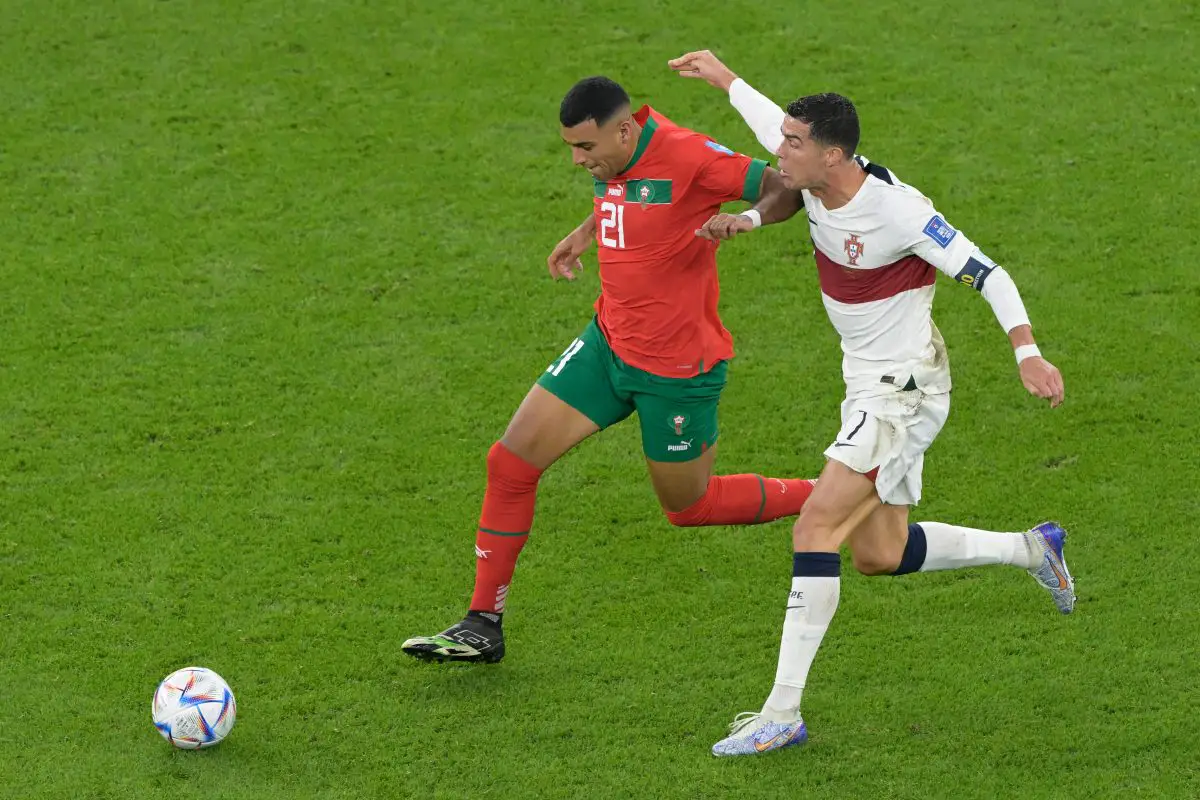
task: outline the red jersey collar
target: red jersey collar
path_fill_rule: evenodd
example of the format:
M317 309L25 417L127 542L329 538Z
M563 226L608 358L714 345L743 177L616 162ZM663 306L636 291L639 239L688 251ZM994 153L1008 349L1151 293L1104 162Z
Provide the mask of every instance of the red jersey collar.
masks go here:
M672 125L672 123L649 106L644 105L632 115L634 120L642 127L642 131L631 159L622 170L620 174L627 172L638 162L648 147L655 132L659 127Z

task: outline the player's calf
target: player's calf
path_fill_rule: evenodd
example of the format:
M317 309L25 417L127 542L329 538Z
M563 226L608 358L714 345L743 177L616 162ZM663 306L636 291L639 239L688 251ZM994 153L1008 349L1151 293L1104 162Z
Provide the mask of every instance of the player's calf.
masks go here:
M695 503L681 511L664 510L671 524L678 527L688 527L726 525L754 525L798 515L813 492L815 479L784 479L765 477L755 474L724 475L710 477L705 493Z

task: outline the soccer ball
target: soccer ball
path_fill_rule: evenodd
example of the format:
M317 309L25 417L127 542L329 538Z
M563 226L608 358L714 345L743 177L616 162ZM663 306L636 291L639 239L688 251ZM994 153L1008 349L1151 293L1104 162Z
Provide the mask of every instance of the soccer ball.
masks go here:
M223 740L233 727L236 716L236 703L230 687L217 673L202 667L186 667L170 674L157 686L152 703L152 719L160 734L176 747L184 749L196 749L212 746Z

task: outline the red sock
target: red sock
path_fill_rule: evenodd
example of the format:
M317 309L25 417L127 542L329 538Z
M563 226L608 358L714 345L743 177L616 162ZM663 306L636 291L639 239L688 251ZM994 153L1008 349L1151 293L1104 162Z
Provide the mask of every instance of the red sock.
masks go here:
M788 479L766 478L752 473L726 476L713 476L710 480L705 495L693 505L680 512L668 512L667 516L674 526L748 525L768 522L784 517L798 515L814 488L814 483L806 479Z
M470 610L499 614L504 612L506 598L518 556L528 538L534 514L537 484L542 472L514 454L501 443L496 441L487 454L487 483L480 520L476 535L476 580Z

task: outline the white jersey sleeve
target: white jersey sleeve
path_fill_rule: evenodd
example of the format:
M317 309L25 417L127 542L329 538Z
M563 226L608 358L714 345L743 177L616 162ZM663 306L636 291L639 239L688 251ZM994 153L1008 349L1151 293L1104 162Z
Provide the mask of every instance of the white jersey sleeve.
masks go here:
M905 205L905 213L896 221L904 226L908 243L907 252L919 257L953 279L969 283L964 280L963 270L977 250L973 242L961 232L949 225L924 196L914 196Z
M738 77L731 85L729 89L730 102L743 118L763 147L774 155L783 142L782 125L786 115L783 109Z
M1006 333L1017 327L1031 324L1017 288L1008 273L984 254L972 241L946 221L926 198L920 197L926 206L916 200L908 204L910 210L903 222L912 240L908 250L956 281L979 291L988 302L1000 324Z

